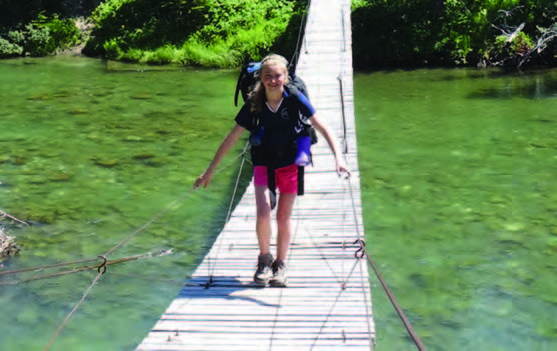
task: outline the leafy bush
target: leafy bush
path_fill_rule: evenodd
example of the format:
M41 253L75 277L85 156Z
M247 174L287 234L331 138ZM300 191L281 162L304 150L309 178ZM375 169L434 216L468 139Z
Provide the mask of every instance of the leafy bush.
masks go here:
M41 13L33 21L22 28L9 31L6 38L2 39L8 43L4 44L6 51L10 51L7 44L11 44L16 49L17 55L44 56L53 53L58 50L65 49L74 45L78 44L81 39L81 34L74 21L70 19L60 19L56 14L50 18ZM13 51L9 56L15 56Z
M427 60L443 61L446 57L438 56L435 47L443 23L440 19L444 11L442 1L420 0L360 0L352 14L354 65L358 67L373 66L377 68L421 64Z
M287 33L290 35L295 27L299 28L302 12L308 1L268 0L163 0L155 2L148 0L107 0L96 9L92 16L95 28L83 52L89 55L102 55L112 59L131 60L156 64L173 63L222 67L238 66L244 59L259 58L261 54L272 49L274 44ZM298 21L295 25L290 24L291 20ZM281 50L285 47L281 41ZM289 46L295 46L295 42Z
M77 45L81 41L82 37L81 33L73 20L68 18L64 19L60 19L55 15L52 19L48 20L44 25L49 28L53 47L57 50L64 49Z
M53 41L50 35L50 27L37 27L32 24L26 26L24 45L24 49L26 53L31 56L44 56L54 51Z
M519 32L509 43L508 36L504 35L497 36L495 40L494 48L493 49L499 53L502 53L508 50L512 53L526 52L531 49L534 45L533 41L528 35L523 32Z
M352 14L354 65L361 68L368 67L379 68L393 66L418 66L427 63L437 65L451 65L458 64L473 65L487 60L494 47L498 46L497 37L503 34L502 30L510 31L524 22L523 33L515 38L517 45L530 46L538 31L537 27L547 28L557 22L557 2L553 0L353 0L354 10Z
M14 44L9 41L5 39L0 38L0 58L5 58L17 56L21 55L23 51L22 47L16 44Z

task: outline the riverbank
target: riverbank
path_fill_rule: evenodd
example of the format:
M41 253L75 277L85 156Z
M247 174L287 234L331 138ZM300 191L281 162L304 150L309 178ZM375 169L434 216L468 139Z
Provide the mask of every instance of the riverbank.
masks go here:
M145 64L237 68L247 61L256 60L270 52L277 52L286 57L292 57L299 39L298 34L303 31L303 18L307 11L308 1L268 0L202 0L187 2L164 0L158 2L109 0L90 6L88 15L83 16L83 2L64 12L66 16L88 18L74 21L82 34L78 45L67 49L37 50L45 33L26 31L22 21L14 30L24 34L13 35L0 23L0 57L24 55L38 56L55 52L75 54L82 53L89 56ZM557 65L557 5L553 0L493 2L489 0L439 1L424 0L379 2L363 0L352 0L353 60L355 70L372 70L429 67L483 67L498 66L510 70L524 69L538 66L553 67ZM37 39L33 47L25 47L21 35ZM69 34L64 46L76 39L68 28L59 32ZM25 15L28 20L40 26L44 21ZM58 30L60 26L49 25L51 30Z

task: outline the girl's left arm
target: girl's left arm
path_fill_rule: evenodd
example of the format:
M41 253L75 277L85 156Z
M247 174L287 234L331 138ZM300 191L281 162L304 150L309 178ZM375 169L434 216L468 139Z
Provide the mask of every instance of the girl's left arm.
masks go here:
M340 177L345 172L349 177L350 172L347 166L342 157L338 144L337 139L331 131L327 125L320 121L315 113L309 120L319 133L323 135L335 157L336 163L336 170Z

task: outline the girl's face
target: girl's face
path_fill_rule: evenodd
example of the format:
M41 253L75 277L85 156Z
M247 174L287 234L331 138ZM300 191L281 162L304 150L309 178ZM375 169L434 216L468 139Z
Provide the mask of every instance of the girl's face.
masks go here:
M263 66L261 74L261 80L264 86L267 91L272 91L277 89L281 90L284 84L285 80L285 76L284 67L281 67L281 65L273 63Z

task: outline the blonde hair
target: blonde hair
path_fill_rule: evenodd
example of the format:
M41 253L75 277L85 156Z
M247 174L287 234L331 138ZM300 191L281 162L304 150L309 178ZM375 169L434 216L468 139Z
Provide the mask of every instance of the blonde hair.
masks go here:
M251 112L256 113L260 113L266 100L265 88L260 79L258 79L254 89L250 94L248 98L251 104ZM270 54L264 58L261 62L261 66L259 70L260 74L263 70L263 68L268 66L275 65L279 66L283 71L285 76L284 81L285 84L291 82L288 73L288 62L283 56L276 54Z

